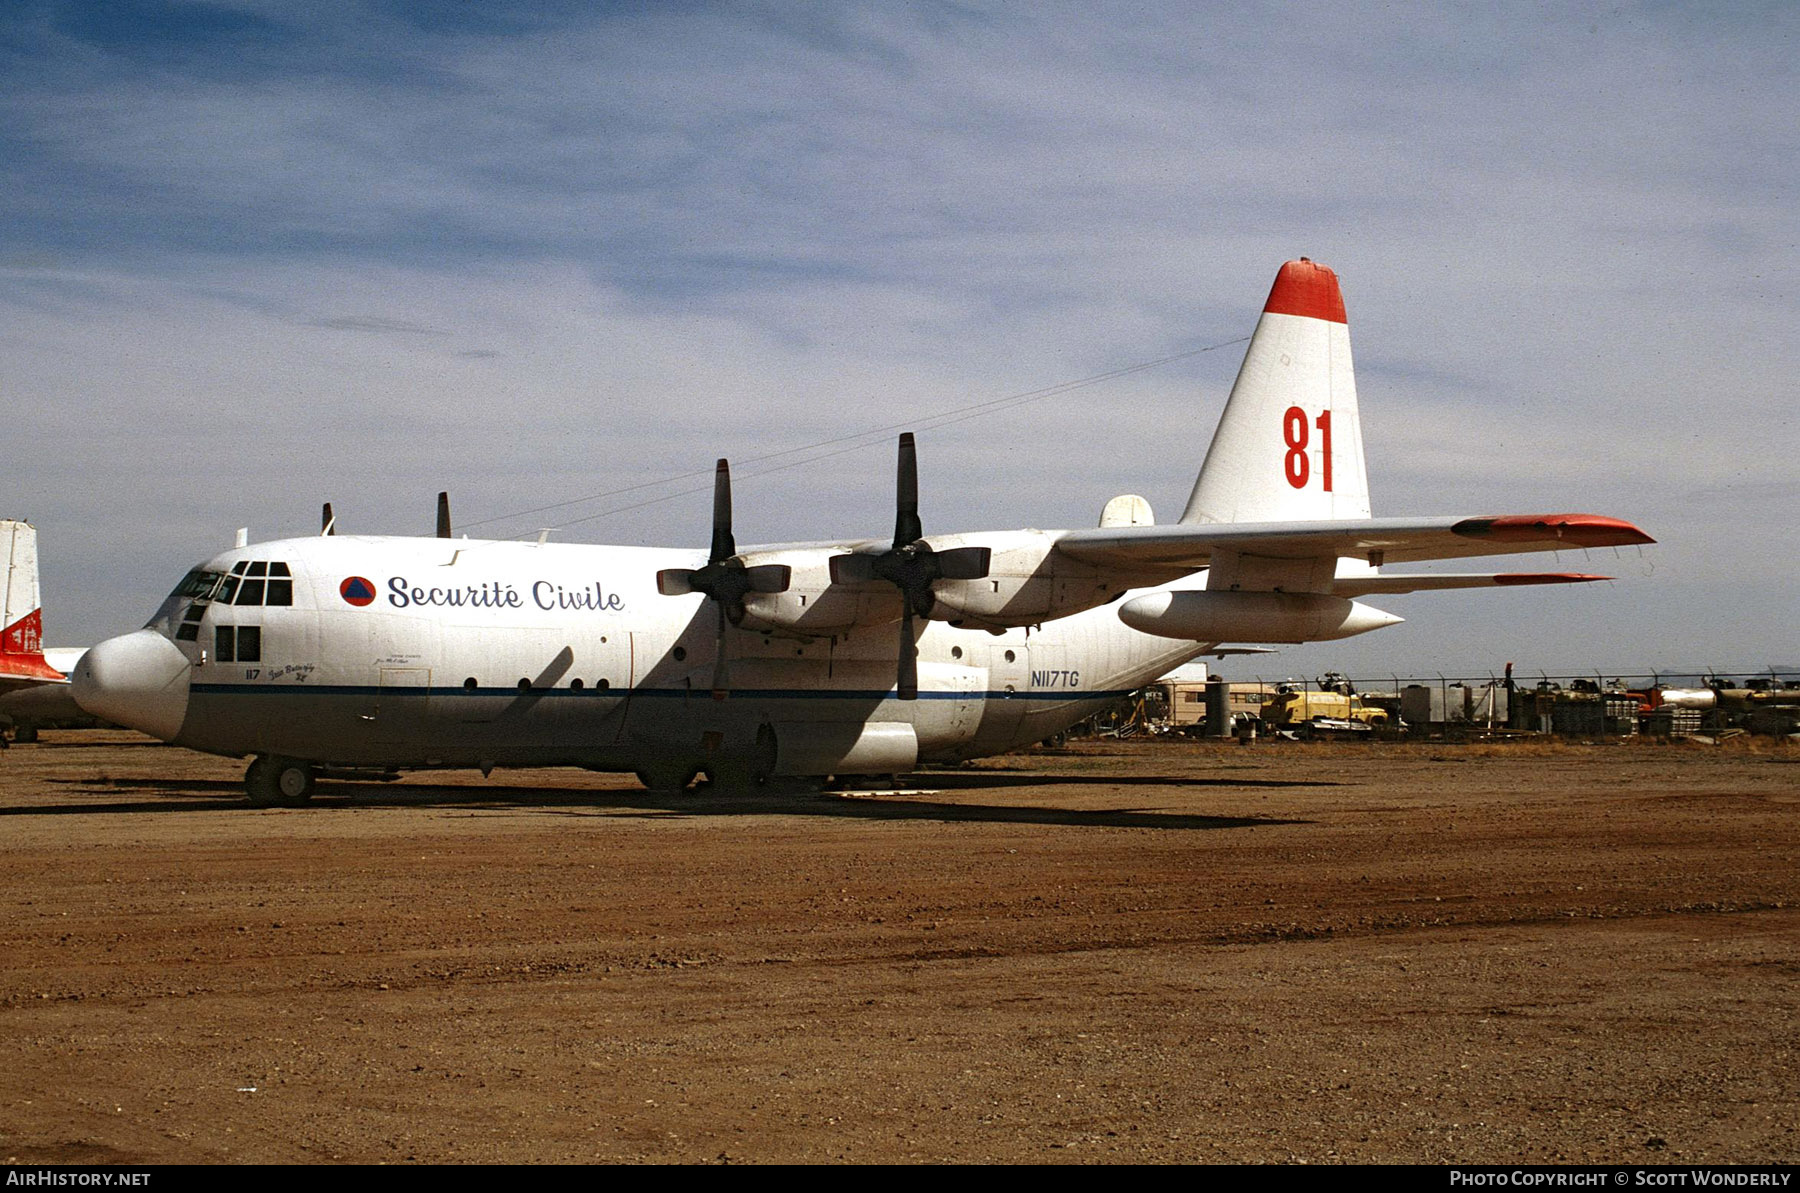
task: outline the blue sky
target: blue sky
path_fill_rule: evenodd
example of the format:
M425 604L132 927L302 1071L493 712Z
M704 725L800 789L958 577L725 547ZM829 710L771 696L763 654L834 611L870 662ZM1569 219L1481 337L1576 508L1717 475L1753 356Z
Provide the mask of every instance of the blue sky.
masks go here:
M325 499L353 529L428 533L435 491L450 489L459 525L509 535L567 523L571 540L704 546L703 494L593 517L692 483L513 515L750 458L1230 341L1247 334L1278 263L1305 253L1340 271L1350 312L1377 514L1598 511L1638 521L1661 546L1562 564L1624 578L1578 591L1417 595L1384 602L1409 623L1353 642L1283 652L1276 670L1726 667L1798 661L1791 527L1799 468L1790 382L1800 358L1797 273L1800 11L1790 5L1628 6L769 4L527 4L25 3L0 15L0 406L0 511L39 525L50 639L78 644L136 625L185 568L248 524L258 539L312 531ZM927 530L1089 525L1113 493L1143 492L1165 519L1178 516L1242 353L1235 345L920 435ZM866 448L761 476L739 470L740 542L884 533L891 522L891 433Z

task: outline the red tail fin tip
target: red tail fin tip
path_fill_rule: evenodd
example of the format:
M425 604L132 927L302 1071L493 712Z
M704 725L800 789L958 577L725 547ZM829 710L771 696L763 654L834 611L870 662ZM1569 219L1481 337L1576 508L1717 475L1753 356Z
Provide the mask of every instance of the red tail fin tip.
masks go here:
M1347 324L1346 310L1336 274L1329 268L1305 258L1286 262L1281 268L1264 308L1265 313L1294 315Z

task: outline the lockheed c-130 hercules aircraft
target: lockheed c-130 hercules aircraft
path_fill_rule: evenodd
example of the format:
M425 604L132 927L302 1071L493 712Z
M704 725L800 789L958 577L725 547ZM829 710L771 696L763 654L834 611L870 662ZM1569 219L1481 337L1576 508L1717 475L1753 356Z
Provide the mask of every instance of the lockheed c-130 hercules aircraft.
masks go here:
M1157 526L1142 497L1114 497L1094 529L926 534L920 518L913 437L901 436L893 537L738 548L733 535L728 464L718 461L710 551L452 539L442 504L437 539L332 534L237 547L193 568L143 629L91 647L72 675L76 698L90 713L194 750L252 759L245 781L253 804L299 803L317 780L426 768L566 765L636 774L651 789L683 788L702 772L727 785L784 777L884 774L1004 752L1055 734L1183 662L1232 643L1293 643L1349 637L1400 621L1358 598L1420 590L1601 580L1579 573L1392 574L1387 563L1653 542L1629 522L1588 514L1372 518L1346 319L1336 274L1304 258L1281 267L1181 519Z

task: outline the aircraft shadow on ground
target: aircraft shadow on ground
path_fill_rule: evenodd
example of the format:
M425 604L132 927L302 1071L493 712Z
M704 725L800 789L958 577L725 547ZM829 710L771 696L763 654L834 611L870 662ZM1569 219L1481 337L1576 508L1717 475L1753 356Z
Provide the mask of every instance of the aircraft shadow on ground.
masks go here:
M357 807L365 809L443 807L492 812L534 809L568 816L751 816L788 815L886 821L916 820L1178 830L1201 830L1312 823L1292 818L1211 815L1162 811L1153 808L1086 809L953 803L925 799L911 791L977 791L986 788L1067 784L1179 788L1201 786L1307 787L1329 784L1138 777L1119 779L1045 775L997 775L985 774L921 774L917 787L890 792L863 789L847 792L772 790L714 792L703 787L680 795L627 788L576 789L512 786L393 785L350 782L322 782L313 801L301 809L276 809L292 813ZM162 813L246 810L241 783L231 780L71 779L52 781L76 788L81 795L115 797L104 801L0 808L0 816ZM127 792L142 792L147 799L117 798Z
M1017 786L1043 786L1076 785L1118 787L1141 786L1149 787L1296 788L1329 787L1342 785L1332 780L1281 780L1222 778L1178 778L1163 776L1111 776L1042 773L1019 770L984 770L973 771L926 772L906 777L918 787L941 790L963 790Z

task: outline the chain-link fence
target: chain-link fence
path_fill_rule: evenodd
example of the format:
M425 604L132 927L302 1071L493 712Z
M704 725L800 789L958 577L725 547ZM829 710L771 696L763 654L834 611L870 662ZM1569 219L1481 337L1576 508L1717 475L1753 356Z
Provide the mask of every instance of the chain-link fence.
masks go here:
M1746 733L1784 735L1800 734L1800 670L1766 669L1758 673L1526 674L1510 671L1482 676L1356 676L1213 678L1209 681L1164 681L1146 690L1137 713L1145 731L1203 736L1274 734L1293 737L1496 737L1538 735L1590 740L1646 735L1660 737Z

